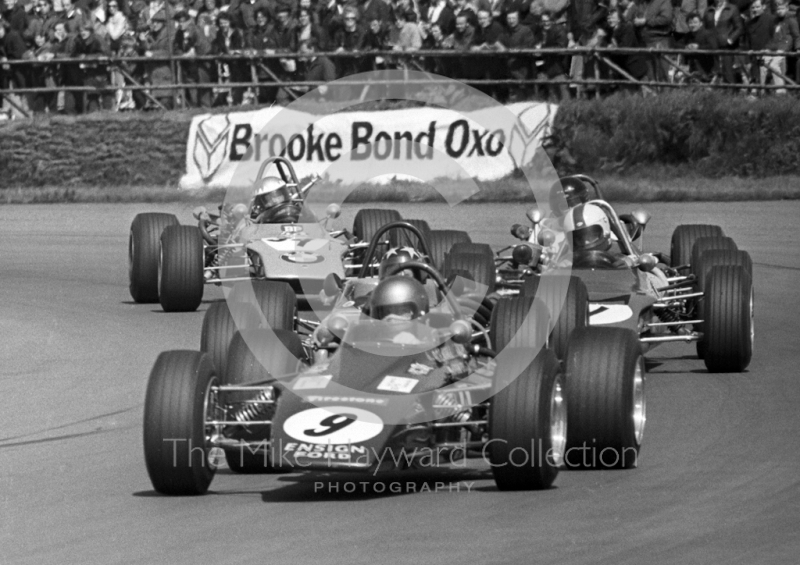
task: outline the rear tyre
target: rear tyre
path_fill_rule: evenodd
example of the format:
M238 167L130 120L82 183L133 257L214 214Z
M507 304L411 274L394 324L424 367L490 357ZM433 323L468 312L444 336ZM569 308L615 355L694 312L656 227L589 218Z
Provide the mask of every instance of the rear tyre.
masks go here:
M136 303L153 303L158 302L158 266L161 234L166 227L180 224L173 214L153 213L143 213L136 216L131 225L129 239L129 292Z
M555 352L559 359L563 360L566 356L570 336L576 328L585 328L589 322L589 305L588 291L585 284L578 276L568 276L550 275L544 277L532 276L527 278L523 284L522 292L524 296L536 297L543 301L550 313L550 346Z
M644 360L636 333L631 330L619 328L596 328L589 327L575 330L570 341L566 360L567 408L569 416L566 465L570 468L631 468L637 465L645 426L646 408L644 391L645 373Z
M545 303L528 296L520 296L508 298L501 298L496 304L491 314L490 333L493 349L499 353L508 347L541 349L545 347L547 338L549 315Z
M445 280L458 275L466 280L464 291L485 295L491 294L495 290L496 274L494 262L492 258L483 253L456 253L452 252L446 255L443 272Z
M264 316L266 322L272 329L294 330L297 311L297 295L288 283L276 281L258 281L240 283L235 286L229 299L234 303L248 303L257 305Z
M722 228L716 225L696 224L680 225L674 230L671 241L671 264L674 268L690 265L692 249L696 240L702 237L723 237L724 235Z
M215 394L210 388L219 383L208 357L200 352L188 351L167 351L159 355L149 377L145 401L143 442L146 466L152 485L157 492L169 495L198 495L206 492L215 474L216 466L209 444L212 429L205 426L206 420L220 416Z
M423 247L415 236L408 230L401 230L397 235L399 238L400 245L409 245L415 249L422 251ZM421 233L425 241L426 246L429 246L431 230L427 221L416 219L406 219L405 221L417 228Z
M730 250L735 251L739 249L731 237L704 237L697 239L692 249L691 262L691 272L697 275L700 268L702 255L707 251L716 250Z
M454 243L449 252L455 254L466 253L481 254L487 256L493 263L495 255L490 245L481 243L465 242Z
M232 338L238 330L262 328L262 316L253 304L241 303L228 303L223 301L212 304L206 312L203 320L200 349L208 355L221 379L225 379L228 352Z
M198 228L193 226L169 226L163 232L161 238L161 251L159 265L159 300L165 312L187 312L196 310L202 301L204 285L204 251L202 237Z
M225 384L235 385L266 381L297 372L299 362L304 356L304 350L298 336L290 331L276 329L274 333L264 329L243 330L235 334L230 345ZM238 448L225 450L226 459L231 470L238 473L264 473L276 471L272 464L269 452L259 451L255 453L243 445ZM247 400L253 400L258 394L242 392L226 394L226 404L233 404L236 414L248 408L255 409L255 419L273 419L276 405L254 405L240 404ZM247 439L256 441L269 439L269 431L252 429L246 435Z
M471 243L470 237L465 231L451 230L431 230L429 238L429 248L431 255L431 262L438 271L443 272L445 257L455 243Z
M564 378L560 372L558 360L552 351L543 349L526 368L524 360L529 357L528 352L506 351L506 357L498 362L496 384L496 389L491 401L489 424L490 448L490 460L497 488L502 491L547 489L551 486L563 461L567 428L567 408L564 393Z
M742 266L752 278L752 260L747 252L729 249L715 249L703 252L698 263L694 269L697 279L696 288L704 293L708 286L708 277L713 267L719 266L732 265ZM696 342L696 348L699 359L704 359L706 350L706 341L702 339ZM696 303L696 318L705 319L704 301L699 299ZM705 323L694 324L694 330L705 333Z
M702 300L704 304L703 310L706 314L704 328L705 364L710 372L743 372L751 361L754 337L754 295L752 279L743 266L717 266L712 268L708 278L707 289Z
M354 220L353 229L354 236L361 242L370 242L375 233L383 226L392 222L398 221L402 219L400 213L395 210L381 209L363 209L358 211Z

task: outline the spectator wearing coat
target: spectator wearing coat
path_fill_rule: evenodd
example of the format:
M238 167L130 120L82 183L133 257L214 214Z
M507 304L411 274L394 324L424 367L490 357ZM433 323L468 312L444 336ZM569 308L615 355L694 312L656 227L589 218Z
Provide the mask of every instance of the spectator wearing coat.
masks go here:
M775 32L775 17L765 9L763 0L753 0L750 6L750 17L745 26L746 47L753 51L765 51L772 44ZM768 74L763 57L752 57L750 64L750 78L753 83L765 84Z
M656 49L665 49L670 47L672 28L673 14L671 0L641 0L634 3L633 16L633 23L637 28L645 47ZM668 79L669 65L664 55L655 55L653 59L653 68L655 80L665 83Z
M608 13L607 21L611 32L611 44L615 47L628 49L643 48L644 44L639 36L633 23L623 19L619 11L613 10ZM610 60L638 81L645 81L652 80L652 69L646 55L636 54L628 54L624 55L611 55Z
M738 48L740 40L744 32L744 25L738 8L727 0L716 0L714 5L708 7L704 16L704 27L715 32L718 48L725 50L733 50ZM725 54L720 56L721 75L726 83L735 83L734 66L734 56Z
M149 24L150 31L146 38L144 46L146 57L169 57L174 39L168 24L167 15L163 10L153 15ZM151 85L155 87L173 84L173 77L169 61L164 60L146 64L146 71ZM168 109L173 108L173 90L161 88L152 90L152 96L163 106Z
M7 23L9 29L17 32L21 35L23 35L28 26L28 14L25 8L27 0L4 0L4 9L2 14L3 18Z
M211 45L202 31L195 24L188 12L182 10L176 13L174 17L177 24L173 53L188 59L197 56L208 56L211 51ZM211 63L207 61L184 60L179 62L179 66L181 73L181 83L186 84L200 84L212 82ZM190 88L185 91L185 99L189 101L192 107L212 107L212 90L208 87Z
M455 14L453 10L450 6L447 0L437 0L429 5L424 15L423 20L431 27L437 25L444 36L451 34L455 29Z
M534 45L534 37L530 28L521 24L519 11L508 11L506 15L506 38L504 44L509 49L531 49ZM531 79L531 60L529 56L510 56L507 60L508 73L510 78L521 81ZM509 95L513 100L526 100L530 88L527 84L510 88Z
M62 0L63 10L61 13L61 21L64 22L67 33L72 37L76 37L83 25L83 23L87 18L83 10L75 5L72 0Z
M245 41L242 31L232 26L232 16L226 12L221 12L218 17L217 24L218 28L217 35L212 45L212 53L216 55L239 55L245 48ZM231 60L218 63L218 72L223 80L233 82L243 82L249 79L246 66L241 60ZM240 105L243 99L245 88L241 87L232 87L231 92L233 105ZM215 105L223 102L223 100L216 100Z
M55 25L59 20L59 16L52 12L49 0L36 0L36 5L32 15L28 18L28 26L23 36L27 44L34 45L35 37L41 33L44 35L49 46Z
M772 50L790 52L800 50L800 28L798 25L798 19L791 13L787 0L778 0L776 4L775 21L775 33L772 44L768 47ZM787 75L787 58L783 56L770 57L769 65L771 70L778 70L782 75ZM785 80L773 72L773 81L777 84L784 84ZM784 94L785 90L778 90L777 94Z
M673 6L673 34L677 44L682 45L686 45L685 37L690 31L688 24L688 17L692 14L704 14L708 7L707 0L679 0L679 4Z
M689 31L684 37L685 47L691 50L716 50L719 48L716 35L712 30L705 29L703 26L701 16L696 13L687 15L687 24ZM715 57L711 55L688 55L686 61L690 72L702 82L710 82L715 72L717 71Z
M80 73L82 85L95 89L85 93L86 107L84 107L84 96L76 92L75 100L77 113L81 113L85 110L91 112L101 109L111 109L111 92L108 88L109 84L109 75L108 66L105 61L109 54L106 46L95 32L93 23L87 19L74 43L72 57L85 60L78 65Z

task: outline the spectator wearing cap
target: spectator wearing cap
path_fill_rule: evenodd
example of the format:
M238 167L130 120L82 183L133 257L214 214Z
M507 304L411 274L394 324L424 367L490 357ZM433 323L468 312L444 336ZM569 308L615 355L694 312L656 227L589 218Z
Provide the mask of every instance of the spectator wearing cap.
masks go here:
M153 15L150 19L149 26L150 30L145 39L145 57L163 58L170 55L174 38L168 23L167 14L162 10ZM174 84L171 66L168 60L161 60L146 64L146 71L150 84L155 87ZM173 106L173 90L164 88L158 88L152 90L152 96L164 107L170 110Z
M211 51L211 45L202 31L198 29L188 12L182 9L174 15L177 26L175 36L174 53L185 59L179 62L181 82L185 84L207 84L211 82L210 62L206 61L198 61L189 58L207 56ZM186 89L185 97L192 107L211 107L212 101L212 90L208 87Z
M531 49L534 45L534 37L530 28L521 24L519 11L514 10L506 13L507 29L504 44L509 49ZM531 75L531 59L527 56L510 56L507 60L508 73L511 78L517 80L528 80ZM510 97L515 100L524 100L528 98L529 88L526 84L510 88Z
M98 109L111 109L111 94L108 88L108 67L104 61L109 56L105 46L95 33L93 22L86 20L83 25L78 36L75 40L71 57L84 60L78 66L80 73L80 83L84 86L95 89L82 95L76 92L75 101L75 108L77 113L83 113L84 109L92 112ZM85 109L84 105L84 95L88 104Z

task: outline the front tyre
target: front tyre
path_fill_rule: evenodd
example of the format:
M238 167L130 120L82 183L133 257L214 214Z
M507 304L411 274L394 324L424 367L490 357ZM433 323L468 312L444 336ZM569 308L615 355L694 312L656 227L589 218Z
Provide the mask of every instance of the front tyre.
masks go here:
M145 401L144 420L144 451L146 466L152 485L157 492L169 495L197 495L206 493L216 471L216 465L210 445L214 429L205 423L222 415L217 402L217 394L211 389L219 383L210 361L203 353L192 351L168 351L160 354L150 374Z
M522 350L508 350L498 364L495 382L496 389L491 402L489 428L489 458L496 484L499 490L539 490L549 488L555 480L565 452L567 428L567 410L564 378L560 371L558 359L552 351L546 349L541 351L529 365L525 366L525 360L529 358L529 352Z
M184 312L195 311L201 303L204 289L204 251L202 237L198 228L194 226L170 226L165 229L161 237L161 251L159 265L159 300L165 312Z
M565 463L570 468L629 468L637 466L646 420L646 407L644 390L645 376L644 359L638 337L634 331L621 328L588 328L575 329L569 343L566 361L567 396L567 409L569 414L567 450Z
M705 348L704 361L709 372L741 372L746 369L752 358L754 335L754 295L752 279L743 266L716 266L711 269L703 298L704 326L705 331L703 341Z

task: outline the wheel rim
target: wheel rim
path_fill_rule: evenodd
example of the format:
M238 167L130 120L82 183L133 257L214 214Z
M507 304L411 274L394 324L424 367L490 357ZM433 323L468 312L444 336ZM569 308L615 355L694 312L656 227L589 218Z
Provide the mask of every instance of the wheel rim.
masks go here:
M633 383L633 419L635 440L637 445L641 445L646 421L646 403L644 391L644 359L640 356L637 361L635 371Z
M222 435L221 426L208 423L212 421L224 419L224 409L220 406L219 401L218 393L214 388L218 386L217 378L213 377L208 384L204 396L203 412L204 446L206 454L206 461L210 470L215 470L219 465L220 458L224 455L224 451L220 448L212 446Z
M566 447L567 437L567 410L564 395L562 375L558 374L552 388L550 407L550 437L553 455L553 462L555 466L560 466L563 464Z

